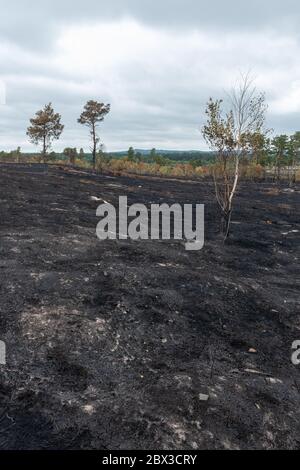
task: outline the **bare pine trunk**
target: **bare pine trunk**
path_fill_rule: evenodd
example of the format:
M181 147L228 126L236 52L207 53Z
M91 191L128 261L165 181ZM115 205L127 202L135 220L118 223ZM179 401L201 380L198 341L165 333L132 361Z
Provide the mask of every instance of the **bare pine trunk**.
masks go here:
M95 125L93 125L92 133L93 143L93 154L92 152L93 158L93 168L95 171L96 167L96 155L97 145L96 132Z
M43 163L46 163L46 136L44 133L43 140Z
M278 154L276 163L277 169L277 173L276 178L278 183L279 183L281 175L280 162L280 157Z
M293 157L292 166L292 183L295 184L296 182L296 159L297 158Z

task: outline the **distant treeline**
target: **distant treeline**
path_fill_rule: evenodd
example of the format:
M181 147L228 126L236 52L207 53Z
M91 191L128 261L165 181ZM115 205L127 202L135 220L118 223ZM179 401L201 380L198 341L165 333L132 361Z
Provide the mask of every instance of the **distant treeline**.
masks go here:
M188 151L166 150L158 150L154 149L150 150L146 150L134 149L132 147L127 151L111 152L110 155L114 158L122 158L127 157L130 153L134 152L135 158L138 160L146 162L153 161L158 157L159 157L167 161L180 162L182 163L187 162L189 163L193 161L197 162L201 165L211 163L214 157L214 153L209 151Z
M75 165L79 167L89 169L93 168L97 171L112 173L117 175L127 173L163 176L186 177L197 177L213 176L216 167L217 153L210 151L186 151L150 150L141 150L130 147L128 151L106 152L102 145L96 152L95 166L92 152L85 153L83 149L67 148L62 152L36 153L30 153L22 152L20 147L10 152L0 151L0 162L7 163L46 163ZM241 175L248 178L264 179L272 175L276 180L287 178L291 181L299 181L300 175L300 132L296 132L293 136L278 135L272 139L258 139L257 146L241 158Z
M173 162L188 163L192 163L195 165L200 166L212 163L215 156L214 152L206 151L180 151L158 150L154 149L150 150L134 150L132 147L127 151L106 152L100 151L109 159L116 159L118 160L126 158L147 163L169 163ZM66 148L63 152L50 152L47 158L49 162L53 161L69 161L70 157L76 159L80 158L84 161L91 162L93 157L92 153L85 153L82 148L78 151L77 149ZM20 147L19 149L7 152L4 151L0 151L0 161L17 161L19 157L24 162L26 159L31 160L34 158L39 159L39 154L35 153L21 152Z

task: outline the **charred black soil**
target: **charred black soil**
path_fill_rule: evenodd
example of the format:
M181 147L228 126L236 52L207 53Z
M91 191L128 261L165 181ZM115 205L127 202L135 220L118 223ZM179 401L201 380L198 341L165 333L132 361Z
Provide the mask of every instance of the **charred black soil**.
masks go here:
M6 449L271 449L300 447L300 368L291 363L291 344L300 337L299 296L299 187L290 192L269 183L242 183L237 197L232 237L224 248L218 236L218 211L210 184L142 178L108 177L56 168L44 173L29 169L25 172L16 166L0 166L0 338L7 345L7 366L0 366L0 448ZM128 197L129 203L196 202L206 204L206 244L201 252L186 252L182 241L116 241L100 242L95 235L97 203L91 197L101 198L116 205L120 195ZM210 396L208 401L201 401L201 394Z

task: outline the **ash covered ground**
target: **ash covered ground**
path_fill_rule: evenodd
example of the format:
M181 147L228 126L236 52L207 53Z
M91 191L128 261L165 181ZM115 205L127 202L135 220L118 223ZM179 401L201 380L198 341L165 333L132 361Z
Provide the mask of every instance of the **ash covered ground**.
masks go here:
M300 368L291 363L291 344L300 337L299 294L299 224L300 189L296 187L293 192L269 183L242 183L236 201L231 238L225 248L219 238L219 215L213 194L213 187L210 183L140 178L97 176L83 172L54 167L43 173L7 165L0 168L0 338L7 345L7 364L0 367L0 449L294 449L300 447ZM95 236L97 203L91 197L101 198L118 206L118 196L128 196L129 203L204 203L206 207L206 243L201 252L187 252L181 241L99 241ZM210 396L208 401L201 401L201 394Z

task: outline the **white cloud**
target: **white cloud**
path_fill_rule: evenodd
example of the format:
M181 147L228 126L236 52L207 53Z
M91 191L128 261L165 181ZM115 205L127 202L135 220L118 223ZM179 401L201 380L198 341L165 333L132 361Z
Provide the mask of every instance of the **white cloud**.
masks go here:
M273 101L272 106L272 111L277 114L284 115L292 113L300 113L300 79L299 79L292 82L284 91L282 95Z

